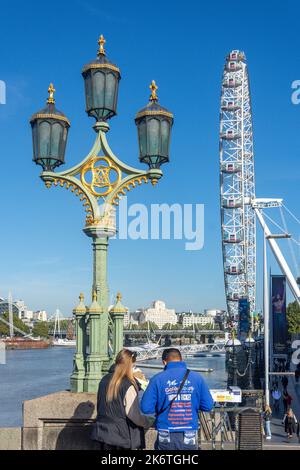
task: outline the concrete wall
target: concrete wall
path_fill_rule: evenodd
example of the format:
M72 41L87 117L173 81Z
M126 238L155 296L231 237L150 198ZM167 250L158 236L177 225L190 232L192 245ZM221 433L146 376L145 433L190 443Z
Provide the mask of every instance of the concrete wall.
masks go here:
M99 444L90 439L92 425L96 417L96 394L86 393L73 393L65 391L52 394L42 397L24 402L23 407L23 420L22 449L27 450L57 450L64 449L68 450L95 449L99 449ZM150 430L146 436L147 448L152 449L156 436L156 431Z
M23 405L23 428L0 428L0 450L57 450L61 449L70 450L99 449L99 444L90 439L91 431L93 423L96 417L96 403L97 399L96 394L90 393L72 393L68 391L63 391L52 394L31 400L25 401ZM212 423L210 415L201 414L201 448L211 447L211 427ZM146 434L146 448L150 450L154 448L154 443L156 439L156 430L150 429ZM234 432L232 436L227 436L228 441L234 441ZM219 420L218 412L216 413L215 422L217 424ZM220 432L215 438L218 441L220 437Z
M5 450L21 450L22 440L22 428L0 428L0 451Z

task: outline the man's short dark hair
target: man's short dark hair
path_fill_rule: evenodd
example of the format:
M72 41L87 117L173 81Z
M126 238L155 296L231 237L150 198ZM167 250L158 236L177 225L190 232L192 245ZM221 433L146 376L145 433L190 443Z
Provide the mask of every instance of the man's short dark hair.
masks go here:
M162 361L169 362L173 360L174 361L178 360L180 361L182 360L182 356L180 351L178 349L174 348L168 348L163 351L162 357Z

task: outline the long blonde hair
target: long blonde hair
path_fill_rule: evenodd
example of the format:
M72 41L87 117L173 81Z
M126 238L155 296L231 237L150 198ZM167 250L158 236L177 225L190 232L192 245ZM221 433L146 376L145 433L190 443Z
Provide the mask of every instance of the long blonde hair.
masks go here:
M115 365L115 369L111 380L108 387L106 397L107 402L111 402L113 400L117 398L119 389L123 379L127 377L136 388L136 384L133 373L133 365L136 359L134 353L127 349L123 349L116 355Z

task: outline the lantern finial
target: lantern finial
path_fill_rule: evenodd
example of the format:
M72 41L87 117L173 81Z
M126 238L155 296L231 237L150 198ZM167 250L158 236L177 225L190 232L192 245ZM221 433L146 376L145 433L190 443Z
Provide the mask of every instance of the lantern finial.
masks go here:
M48 89L49 96L47 100L47 104L55 104L54 94L56 90L55 89L52 82L51 84L50 82L50 85Z
M101 34L99 39L98 42L99 46L98 55L106 55L105 52L104 45L106 42L106 40L105 40L103 35Z
M122 296L120 292L118 292L116 297L118 302L120 302L122 298Z
M151 91L151 93L149 101L157 101L158 99L157 95L156 94L156 90L158 89L158 85L157 87L155 80L152 80L150 87L149 87Z

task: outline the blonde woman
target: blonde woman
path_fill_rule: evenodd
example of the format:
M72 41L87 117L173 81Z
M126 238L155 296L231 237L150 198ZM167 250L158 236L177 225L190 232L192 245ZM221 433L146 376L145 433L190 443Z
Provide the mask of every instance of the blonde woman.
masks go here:
M266 438L267 440L271 440L272 436L271 431L271 425L272 411L270 406L266 404L265 409L265 410L263 414L263 417L265 425L265 432Z
M102 450L123 449L143 449L145 446L144 429L150 426L150 422L147 417L141 414L138 396L139 388L134 376L133 368L136 360L136 354L126 349L122 349L118 354L115 361L115 365L111 369L109 373L100 381L97 399L97 416L95 426L93 430L92 439L100 442Z
M296 431L297 420L293 412L292 408L289 408L283 419L283 423L285 428L285 432L287 433L287 437L290 439Z

